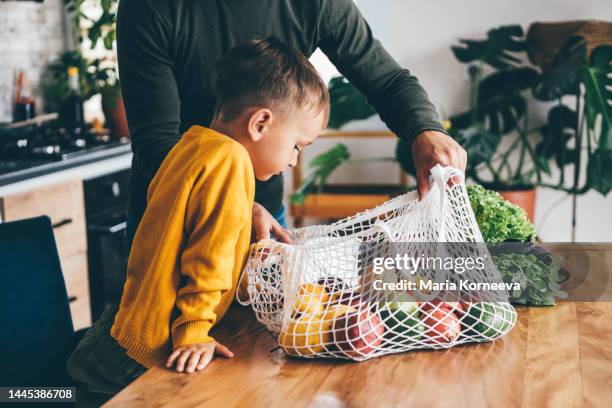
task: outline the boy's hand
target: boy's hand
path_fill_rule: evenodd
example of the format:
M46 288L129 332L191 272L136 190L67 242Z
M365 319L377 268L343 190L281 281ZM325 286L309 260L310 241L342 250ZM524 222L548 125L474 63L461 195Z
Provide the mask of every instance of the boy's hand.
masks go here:
M214 354L228 358L232 358L234 354L227 347L215 341L193 344L176 348L167 360L166 367L171 369L176 361L176 371L180 373L184 371L188 373L192 373L197 370L198 371L203 370L210 362Z
M263 239L269 239L271 231L279 242L291 243L291 239L289 235L286 231L270 213L261 205L257 203L254 203L252 211L252 227L254 234L255 241L257 242Z

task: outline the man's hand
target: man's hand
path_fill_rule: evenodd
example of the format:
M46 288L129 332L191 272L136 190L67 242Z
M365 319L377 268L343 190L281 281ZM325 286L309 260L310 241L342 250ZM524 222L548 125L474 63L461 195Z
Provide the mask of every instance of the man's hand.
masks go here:
M266 209L258 203L254 203L252 213L252 222L253 234L255 241L259 241L263 239L270 239L270 233L273 233L276 239L281 242L287 243L291 243L291 239L289 235L286 231Z
M430 187L429 177L431 168L438 164L445 166L451 166L465 172L467 161L467 153L460 145L447 135L437 131L430 130L421 132L417 135L412 145L412 150L413 160L415 167L419 198L423 200Z
M203 370L210 362L214 354L229 358L233 358L233 353L227 347L215 341L210 342L187 345L176 348L167 360L166 367L171 368L176 363L176 371L180 373L184 371L188 373L192 373L197 370L198 371Z

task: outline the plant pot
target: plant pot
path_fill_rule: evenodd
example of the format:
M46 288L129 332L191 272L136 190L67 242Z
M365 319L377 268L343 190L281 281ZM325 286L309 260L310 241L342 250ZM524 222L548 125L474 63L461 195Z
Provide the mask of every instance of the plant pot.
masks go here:
M506 200L512 203L517 205L525 210L527 214L529 221L533 222L535 209L536 192L535 188L531 188L533 189L517 190L498 191L501 196Z
M102 94L102 107L106 120L106 125L111 131L113 137L118 138L129 137L129 131L125 109L121 94L107 95Z

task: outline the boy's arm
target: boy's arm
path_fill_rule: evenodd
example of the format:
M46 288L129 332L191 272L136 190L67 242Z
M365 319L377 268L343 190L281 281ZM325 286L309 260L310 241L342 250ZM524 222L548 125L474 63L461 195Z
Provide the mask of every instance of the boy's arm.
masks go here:
M446 133L440 124L436 111L427 94L418 81L407 69L402 69L374 36L367 22L352 0L318 0L320 6L319 13L319 46L341 73L365 95L369 103L373 106L390 129L400 137L411 142L417 134L425 130L435 130Z
M227 157L212 168L208 168L205 180L196 181L189 199L185 223L186 243L180 259L180 271L186 282L178 291L176 303L181 315L172 322L172 340L174 348L191 344L208 342L214 340L207 334L217 318L214 310L221 300L222 294L232 288L232 276L235 265L236 247L241 230L248 224L251 214L249 194L252 189L252 171L245 166L244 159Z

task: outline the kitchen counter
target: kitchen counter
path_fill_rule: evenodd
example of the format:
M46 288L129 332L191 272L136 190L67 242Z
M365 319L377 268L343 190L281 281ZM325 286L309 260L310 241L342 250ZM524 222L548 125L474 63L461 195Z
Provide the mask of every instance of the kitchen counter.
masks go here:
M130 143L94 152L67 160L47 163L47 164L16 172L0 175L0 197L20 193L75 178L86 180L130 168L132 156Z
M443 351L420 351L386 356L360 363L324 360L303 360L290 358L278 348L272 336L255 319L250 309L234 305L213 335L235 353L234 359L215 358L205 371L190 375L154 367L108 402L106 407L172 407L215 406L227 407L250 406L292 407L311 406L337 407L346 406L438 406L467 407L494 406L612 406L612 302L568 303L546 308L518 308L518 324L507 336L494 342L462 346ZM612 244L603 244L594 253L608 265L612 265Z

